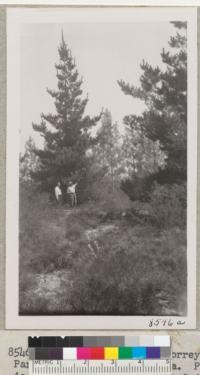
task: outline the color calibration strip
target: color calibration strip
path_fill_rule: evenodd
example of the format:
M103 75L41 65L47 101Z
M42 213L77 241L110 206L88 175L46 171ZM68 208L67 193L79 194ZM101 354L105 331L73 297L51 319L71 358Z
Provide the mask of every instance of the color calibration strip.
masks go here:
M49 337L49 342L47 337L33 338L29 338L29 359L32 360L135 360L158 359L167 359L171 358L171 353L170 336L151 336L143 336L135 337L137 336L120 337L118 341L118 337L83 337L81 341L77 337L69 338L69 336L67 341L68 345L66 347L66 338L62 338L61 342L58 337ZM35 347L32 346L36 343L41 344ZM58 346L48 346L56 343ZM136 341L138 345L133 345ZM63 347L61 347L61 343L64 343Z

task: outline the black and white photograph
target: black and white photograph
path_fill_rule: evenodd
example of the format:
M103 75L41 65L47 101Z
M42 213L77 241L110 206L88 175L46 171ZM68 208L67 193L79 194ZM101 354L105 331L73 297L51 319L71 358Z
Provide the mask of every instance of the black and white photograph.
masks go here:
M53 328L54 316L57 320L56 326L70 328L70 319L74 318L80 329L79 319L87 318L87 327L97 328L100 316L102 327L106 328L106 319L121 319L122 324L126 320L132 328L161 328L149 325L152 317L172 321L175 329L179 323L184 328L195 326L195 245L196 149L196 88L194 80L196 72L195 13L193 9L89 9L32 9L10 10L8 21L8 80L7 215L7 278L8 287L7 294L8 326L17 327L11 314L16 314L21 329L24 322L32 320L35 328L38 319L46 319L47 328ZM15 225L13 230L8 228L11 222ZM14 299L8 292L16 292Z

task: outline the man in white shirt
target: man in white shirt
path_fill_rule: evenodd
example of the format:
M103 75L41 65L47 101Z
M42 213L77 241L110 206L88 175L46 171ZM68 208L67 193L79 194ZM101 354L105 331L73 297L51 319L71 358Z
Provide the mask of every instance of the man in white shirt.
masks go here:
M61 185L59 181L55 187L54 192L55 190L55 196L58 203L61 203L62 199L62 196Z
M77 202L76 189L77 183L73 184L73 183L71 180L67 189L67 193L70 199L71 205L72 207L77 206Z

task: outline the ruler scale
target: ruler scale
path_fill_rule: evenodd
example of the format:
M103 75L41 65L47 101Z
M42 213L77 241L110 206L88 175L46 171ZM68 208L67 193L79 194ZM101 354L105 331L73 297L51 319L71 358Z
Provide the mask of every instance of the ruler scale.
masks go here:
M29 375L48 375L53 374L57 375L78 374L94 374L98 375L111 374L115 375L120 374L125 374L129 375L134 373L143 375L150 374L155 374L172 375L172 360L160 360L159 363L155 360L133 361L135 360L113 361L71 361L48 361L48 364L47 361L30 361Z

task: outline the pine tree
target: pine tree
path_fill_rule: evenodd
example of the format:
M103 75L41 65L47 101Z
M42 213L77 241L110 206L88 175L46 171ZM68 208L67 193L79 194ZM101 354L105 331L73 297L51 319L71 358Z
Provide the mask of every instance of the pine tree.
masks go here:
M118 129L117 123L113 123L112 118L111 112L107 108L102 115L102 119L101 126L98 131L96 137L96 145L94 148L95 160L99 167L103 168L105 172L105 175L110 177L112 182L112 188L114 189L118 183L120 163L120 135Z
M131 95L132 97L141 99L146 105L146 109L141 116L127 116L125 121L130 127L133 126L135 121L139 124L146 137L155 142L159 142L161 149L167 156L165 171L161 173L164 182L172 182L186 180L187 176L187 41L186 28L187 24L184 22L173 22L174 26L180 30L169 41L170 51L163 50L161 54L162 61L166 66L162 70L158 67L153 67L143 60L141 67L143 72L140 79L140 87L135 87L122 81L118 81L121 88L126 95Z
M132 178L136 177L141 178L157 172L159 168L163 169L165 165L165 156L164 152L160 149L158 141L154 142L145 136L144 132L141 129L140 123L133 116L130 120L130 116L127 125L125 119L125 133L123 137L122 152L123 156L124 178Z
M87 97L82 98L82 80L79 76L74 59L65 41L62 32L62 38L61 43L58 49L59 55L59 63L55 64L57 80L57 89L53 90L47 89L47 91L54 100L56 113L41 114L41 124L33 124L33 129L38 132L44 139L44 148L35 150L35 152L39 159L40 166L36 173L33 174L34 179L39 181L44 189L51 190L54 185L58 180L64 183L70 179L78 181L83 181L85 177L90 162L87 154L87 150L90 146L91 139L90 130L100 118L98 117L91 118L84 114L88 99Z
M35 143L31 136L29 137L25 145L25 149L24 153L20 155L20 167L19 165L20 182L28 184L26 183L32 183L32 175L37 171L39 160L38 162L38 158L35 153Z

